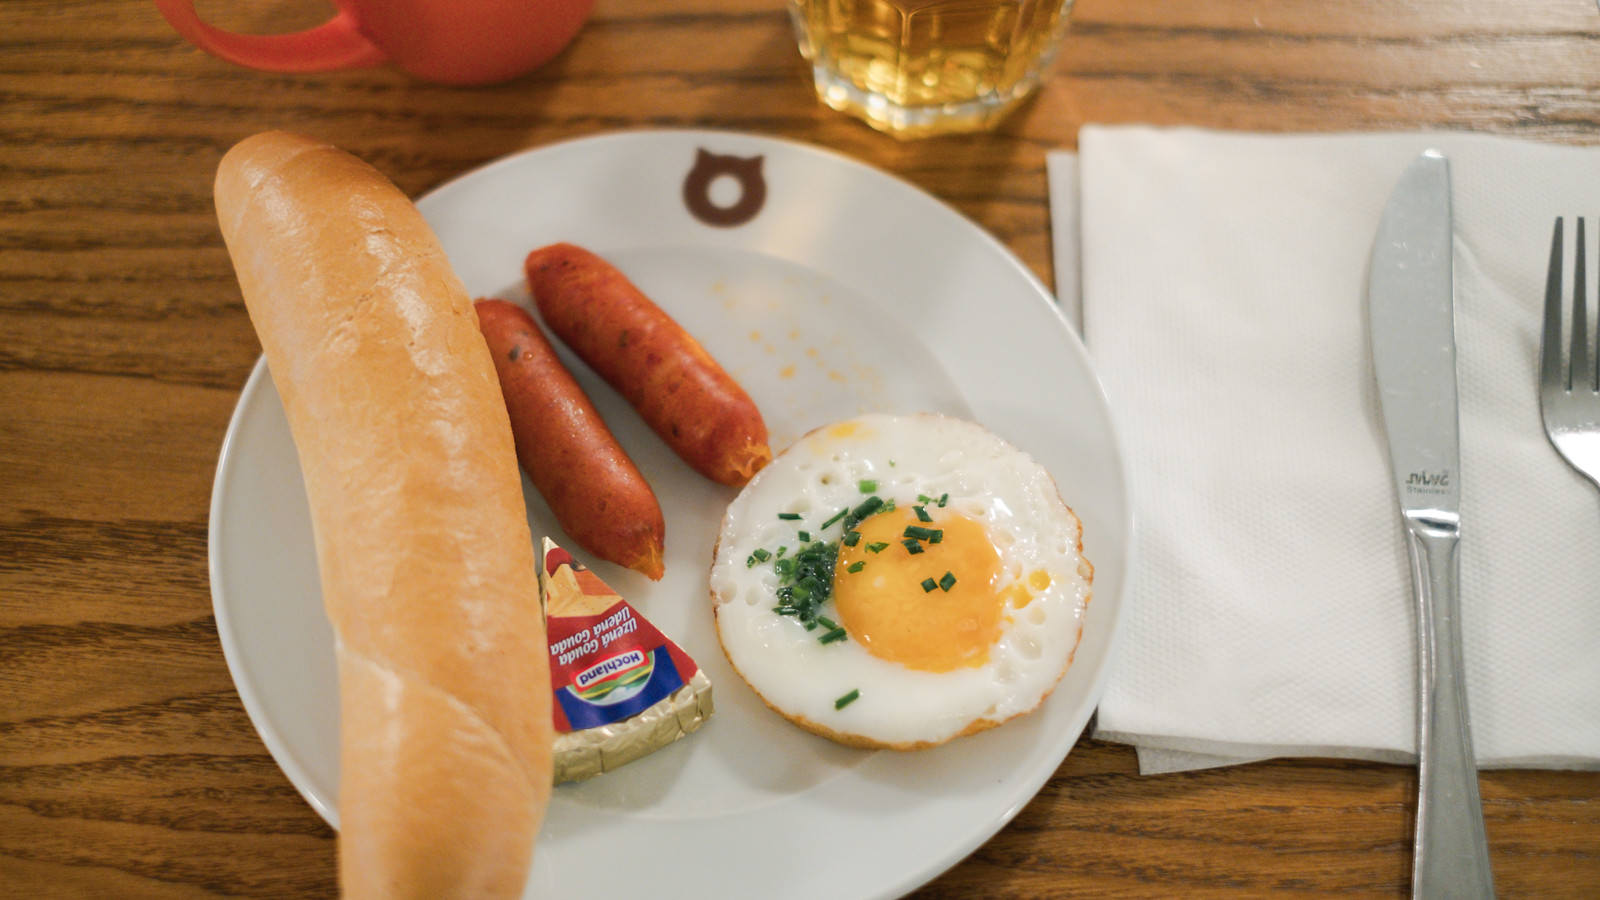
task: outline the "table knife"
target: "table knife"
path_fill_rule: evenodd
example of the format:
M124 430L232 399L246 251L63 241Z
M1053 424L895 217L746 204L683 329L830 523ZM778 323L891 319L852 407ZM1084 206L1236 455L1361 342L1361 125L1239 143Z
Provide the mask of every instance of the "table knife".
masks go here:
M1392 471L1405 533L1416 602L1418 668L1417 739L1419 782L1412 873L1413 897L1493 897L1493 884L1470 732L1460 636L1459 595L1460 480L1454 326L1452 229L1449 162L1441 153L1429 149L1407 167L1386 204L1376 237L1369 270L1368 307L1373 362Z

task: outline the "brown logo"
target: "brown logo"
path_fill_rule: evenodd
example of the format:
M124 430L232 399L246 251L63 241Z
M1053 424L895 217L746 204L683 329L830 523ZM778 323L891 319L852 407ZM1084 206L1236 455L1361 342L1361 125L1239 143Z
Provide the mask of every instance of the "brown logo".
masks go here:
M721 227L731 227L741 225L751 220L760 212L766 198L766 186L762 172L763 156L743 157L716 154L698 147L696 159L683 184L683 199L688 210L699 220L709 225ZM741 187L737 202L727 206L718 206L710 197L710 186L714 180L725 175L736 179Z

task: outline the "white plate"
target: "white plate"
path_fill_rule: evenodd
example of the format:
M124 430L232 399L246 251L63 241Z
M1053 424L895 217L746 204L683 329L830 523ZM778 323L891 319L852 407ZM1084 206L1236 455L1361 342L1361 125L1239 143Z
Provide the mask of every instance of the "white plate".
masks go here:
M818 425L864 411L944 411L978 420L1043 461L1084 523L1085 552L1096 567L1095 588L1075 662L1041 711L997 729L914 754L852 751L804 733L768 711L731 670L714 636L705 572L721 512L735 492L699 478L671 454L617 395L568 356L568 363L656 490L667 514L666 577L658 583L602 562L595 569L703 665L714 682L717 713L698 734L612 774L556 789L538 845L528 896L605 896L610 890L663 888L695 896L874 897L900 895L933 878L984 842L1022 808L1067 755L1099 699L1119 617L1131 523L1121 459L1106 404L1084 350L1039 280L992 237L926 193L859 163L812 147L734 133L650 130L577 140L510 156L444 185L418 201L470 292L528 300L519 273L527 251L558 240L586 246L611 260L705 344L762 407L777 448ZM294 448L272 380L259 362L242 392L218 464L210 522L211 581L220 640L244 705L276 761L314 808L337 827L337 693L331 631L323 615L309 516ZM690 215L683 187L700 151L761 160L766 203L743 225L713 227ZM525 483L532 532L563 538L543 502ZM714 208L731 208L742 195L737 181L720 177L706 191Z

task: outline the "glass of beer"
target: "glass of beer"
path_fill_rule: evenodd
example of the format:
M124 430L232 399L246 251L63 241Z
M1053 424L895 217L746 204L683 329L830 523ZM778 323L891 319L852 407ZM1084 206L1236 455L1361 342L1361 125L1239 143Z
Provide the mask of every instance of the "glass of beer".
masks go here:
M982 130L993 126L1031 94L1052 62L1066 28L1072 0L788 0L803 56L812 63L818 97L831 108L854 114L876 128L901 138Z

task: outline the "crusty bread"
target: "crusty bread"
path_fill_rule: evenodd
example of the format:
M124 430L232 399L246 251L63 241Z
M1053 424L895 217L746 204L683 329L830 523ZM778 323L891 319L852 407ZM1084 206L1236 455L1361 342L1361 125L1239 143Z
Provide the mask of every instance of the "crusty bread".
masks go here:
M340 878L345 895L361 897L513 897L521 894L551 785L552 725L546 647L537 593L537 573L509 422L491 359L468 297L423 218L403 194L376 170L330 145L277 131L246 138L226 154L216 175L215 196L220 226L294 436L310 502L325 608L336 633L341 705Z

